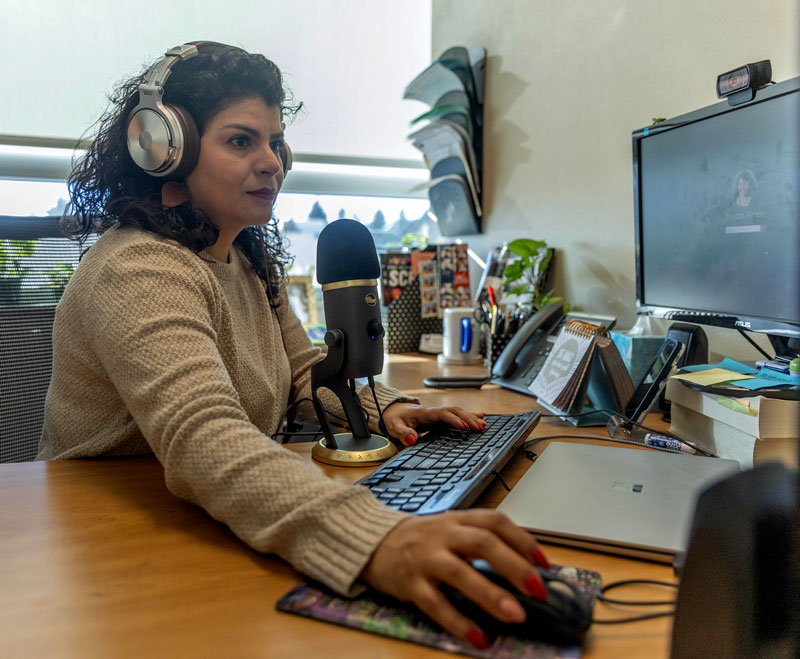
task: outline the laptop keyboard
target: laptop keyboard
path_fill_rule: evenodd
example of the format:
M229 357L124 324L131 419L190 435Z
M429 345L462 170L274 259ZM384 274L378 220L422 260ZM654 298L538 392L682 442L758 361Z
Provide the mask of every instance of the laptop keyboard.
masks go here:
M536 425L541 417L538 410L514 415L487 415L483 420L488 428L482 432L463 431L448 426L436 427L421 438L418 443L405 449L357 484L368 486L380 501L393 508L418 514L429 514L469 506L492 480L494 472L502 468Z

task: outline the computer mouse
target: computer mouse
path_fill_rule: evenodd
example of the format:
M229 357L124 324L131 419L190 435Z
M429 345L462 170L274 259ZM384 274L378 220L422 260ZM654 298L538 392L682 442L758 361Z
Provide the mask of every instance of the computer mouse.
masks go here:
M511 636L563 645L581 645L593 618L591 601L576 587L561 578L553 571L536 568L542 578L547 590L547 601L542 601L521 593L484 560L475 560L472 564L477 571L494 583L505 589L519 601L526 613L526 620L521 623L508 623L499 621L459 591L445 584L441 588L446 597L460 612L473 621L489 636Z

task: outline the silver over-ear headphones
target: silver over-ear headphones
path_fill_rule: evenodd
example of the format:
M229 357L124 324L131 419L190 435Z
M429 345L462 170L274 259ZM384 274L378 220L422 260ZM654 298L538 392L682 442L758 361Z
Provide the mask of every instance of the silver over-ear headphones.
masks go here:
M198 54L199 50L214 48L229 48L223 44L212 42L198 41L177 46L167 51L164 57L147 71L139 88L139 102L129 115L127 130L127 144L129 153L136 164L151 176L181 179L188 175L196 165L200 149L200 135L196 124L189 112L179 106L162 104L164 86L175 65ZM292 154L290 148L284 143L279 150L278 155L282 163L284 175L292 168Z

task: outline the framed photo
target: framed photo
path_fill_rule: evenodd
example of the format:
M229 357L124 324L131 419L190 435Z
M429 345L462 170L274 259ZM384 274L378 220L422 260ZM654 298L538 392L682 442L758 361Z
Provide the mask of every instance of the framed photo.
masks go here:
M290 305L296 315L303 324L318 324L318 316L312 279L310 275L305 275L301 276L289 275L287 283L287 292Z

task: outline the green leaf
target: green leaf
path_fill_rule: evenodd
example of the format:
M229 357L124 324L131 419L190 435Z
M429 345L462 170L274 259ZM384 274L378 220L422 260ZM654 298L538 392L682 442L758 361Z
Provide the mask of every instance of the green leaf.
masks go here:
M505 269L504 274L505 278L509 281L514 281L520 278L524 273L524 264L520 261L511 262Z
M509 251L524 258L530 258L535 257L539 249L546 246L546 242L527 239L518 239L511 241L508 245Z

